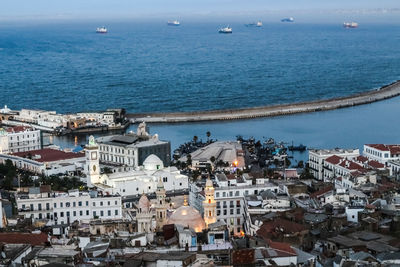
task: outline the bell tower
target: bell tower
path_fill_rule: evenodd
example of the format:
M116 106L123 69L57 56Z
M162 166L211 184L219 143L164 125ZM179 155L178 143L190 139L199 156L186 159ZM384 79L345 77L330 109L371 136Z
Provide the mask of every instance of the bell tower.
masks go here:
M206 183L205 192L205 199L203 202L204 216L204 220L206 224L207 228L209 226L208 225L213 223L216 222L216 202L214 198L214 193L215 189L214 189L212 181L208 178Z
M156 213L156 223L157 231L162 231L163 226L166 222L166 218L167 212L165 200L166 198L166 191L160 177L157 186L156 194L157 204L155 205Z
M99 149L98 145L95 141L94 137L90 135L89 139L89 143L85 146L85 149L86 163L85 170L87 178L87 185L88 187L92 187L94 183L99 183L100 177L99 155Z

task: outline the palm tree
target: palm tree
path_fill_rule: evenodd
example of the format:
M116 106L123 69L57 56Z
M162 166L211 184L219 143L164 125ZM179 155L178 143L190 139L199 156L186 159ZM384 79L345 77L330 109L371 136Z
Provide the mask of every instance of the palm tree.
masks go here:
M198 136L195 135L193 138L193 142L196 144L198 140Z
M208 131L206 133L207 138L207 142L209 142L209 139L211 135L211 133L212 132Z

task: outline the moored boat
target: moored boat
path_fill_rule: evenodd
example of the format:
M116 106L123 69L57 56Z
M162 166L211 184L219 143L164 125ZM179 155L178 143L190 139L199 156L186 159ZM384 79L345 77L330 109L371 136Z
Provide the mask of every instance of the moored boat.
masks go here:
M344 22L343 25L344 28L356 28L358 27L358 23L354 22Z

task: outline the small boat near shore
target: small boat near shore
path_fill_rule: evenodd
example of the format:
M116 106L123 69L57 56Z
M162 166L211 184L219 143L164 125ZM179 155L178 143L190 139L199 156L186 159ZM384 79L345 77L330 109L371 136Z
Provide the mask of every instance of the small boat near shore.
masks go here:
M288 146L288 150L291 151L304 151L308 148L305 145L301 144L297 146L293 145L293 143L292 141L292 145Z
M232 28L228 26L227 27L221 28L219 29L219 33L223 33L228 34L232 33Z
M104 27L99 27L96 29L96 33L102 33L103 34L108 32L107 28L103 26Z

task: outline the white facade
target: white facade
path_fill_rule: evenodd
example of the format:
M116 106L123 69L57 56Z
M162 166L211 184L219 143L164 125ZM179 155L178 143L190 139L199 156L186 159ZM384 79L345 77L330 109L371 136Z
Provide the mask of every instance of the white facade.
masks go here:
M9 128L8 132L7 130L0 129L0 153L5 154L19 152L23 152L32 150L36 150L41 148L41 143L40 130L34 130L30 128L22 127Z
M263 191L270 190L274 192L279 192L279 186L268 182L261 184L252 185L251 181L239 182L234 183L233 180L229 182L230 186L226 185L225 181L220 181L216 180L218 187L215 187L215 194L214 198L216 202L217 221L224 221L226 224L230 232L237 236L244 230L245 219L244 214L244 197L249 195L258 194ZM191 201L190 205L196 208L202 213L204 213L203 201L205 200L205 197L199 193L201 190L198 185L192 184L190 188L189 196Z
M345 212L347 217L347 221L350 222L358 223L358 213L364 210L364 207L353 207L349 206L351 207L346 207Z
M334 155L349 159L354 158L360 155L359 150L360 149L331 149L333 150L324 149L318 150L314 149L310 149L309 152L309 161L308 161L310 172L313 175L315 179L319 180L323 180L324 178L324 163L325 159Z
M363 155L370 159L375 160L381 163L386 165L388 161L393 160L399 160L400 158L400 145L395 145L373 144L365 144L364 147Z
M83 222L81 221L87 222L93 219L122 219L122 201L121 196L99 196L91 195L86 192L80 192L76 190L69 193L57 193L35 194L30 194L28 198L22 197L17 198L18 215L22 215L26 218L41 219L48 219L55 224L68 224L76 221Z

